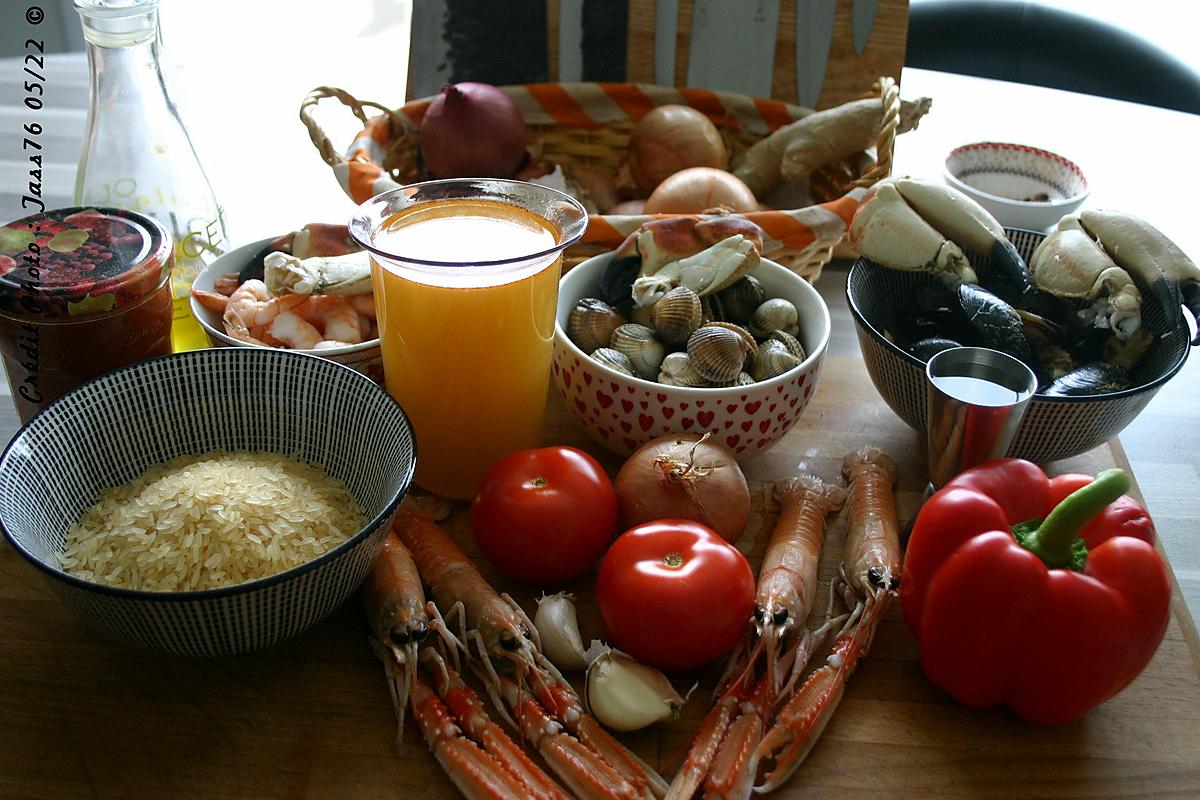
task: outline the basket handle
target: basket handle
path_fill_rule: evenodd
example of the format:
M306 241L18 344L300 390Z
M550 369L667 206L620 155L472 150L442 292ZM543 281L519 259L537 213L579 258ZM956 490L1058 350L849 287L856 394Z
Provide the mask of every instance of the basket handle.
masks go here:
M899 88L895 80L889 76L882 76L875 83L874 87L879 93L883 107L883 114L876 144L876 163L858 179L850 184L854 187L868 187L891 174L895 140L900 117L900 95Z
M336 150L328 137L312 115L312 111L321 100L332 97L338 100L352 111L365 127L369 121L365 108L379 109L388 119L393 137L404 127L401 116L395 111L383 105L369 101L360 101L344 90L325 86L321 86L312 90L301 103L299 115L308 132L312 142L327 165L335 166L346 161L342 154Z

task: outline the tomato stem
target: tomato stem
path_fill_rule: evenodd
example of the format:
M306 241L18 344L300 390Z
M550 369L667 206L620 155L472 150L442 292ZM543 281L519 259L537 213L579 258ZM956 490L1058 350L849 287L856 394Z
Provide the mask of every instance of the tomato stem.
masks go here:
M677 569L683 566L684 560L682 554L677 551L669 552L663 559L663 564L669 568Z

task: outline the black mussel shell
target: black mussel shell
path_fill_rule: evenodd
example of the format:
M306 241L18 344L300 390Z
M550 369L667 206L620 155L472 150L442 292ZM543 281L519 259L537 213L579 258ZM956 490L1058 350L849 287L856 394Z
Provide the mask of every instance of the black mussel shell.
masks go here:
M913 343L907 349L909 353L922 361L927 361L936 354L945 350L960 347L960 343L951 339L935 337L930 337Z
M636 255L611 259L602 271L598 286L599 298L626 314L632 303L632 286L640 271L641 259Z
M993 293L977 285L965 283L959 286L958 294L962 309L972 326L987 346L1013 356L1037 369L1031 346L1025 334L1022 319L1012 306Z
M1027 264L1019 254L1014 244L1006 238L1000 238L994 243L990 254L991 274L983 283L988 289L1012 305L1024 307L1023 299L1037 291Z
M1041 394L1053 397L1083 396L1118 391L1130 387L1127 370L1114 364L1098 361L1086 364L1073 370L1051 382Z
M239 283L243 283L249 280L264 280L264 260L266 255L279 249L273 242L264 247L251 258L238 274Z

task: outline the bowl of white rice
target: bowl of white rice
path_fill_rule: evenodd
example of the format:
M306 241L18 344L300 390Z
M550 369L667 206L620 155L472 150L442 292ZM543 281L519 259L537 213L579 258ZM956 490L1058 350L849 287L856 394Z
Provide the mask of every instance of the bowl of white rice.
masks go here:
M328 360L284 350L222 347L146 360L99 377L51 404L21 429L0 458L0 528L15 550L49 576L62 599L95 626L124 642L181 656L221 656L257 650L299 634L328 615L356 591L369 572L412 479L415 462L414 435L404 412L386 392L361 374Z

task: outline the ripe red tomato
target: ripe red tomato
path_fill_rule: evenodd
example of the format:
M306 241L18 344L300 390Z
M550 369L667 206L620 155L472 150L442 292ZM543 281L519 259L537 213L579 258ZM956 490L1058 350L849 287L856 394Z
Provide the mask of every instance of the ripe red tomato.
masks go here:
M617 501L612 482L600 464L590 455L573 447L556 446L515 452L497 461L484 476L475 496L471 511L471 525L482 552L504 575L537 584L566 581L585 573L603 553L616 534Z
M666 670L681 670L699 666L730 651L742 637L753 612L755 585L752 569L743 555L706 525L687 520L665 518L633 527L617 538L602 561L596 585L597 605L611 644L647 664Z

